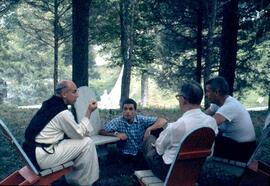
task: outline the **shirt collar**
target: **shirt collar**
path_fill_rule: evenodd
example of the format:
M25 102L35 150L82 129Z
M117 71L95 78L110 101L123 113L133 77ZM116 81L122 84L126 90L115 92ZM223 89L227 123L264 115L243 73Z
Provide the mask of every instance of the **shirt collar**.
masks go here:
M135 114L134 119L132 123L129 123L128 122L122 115L122 119L127 122L128 124L137 123L138 123L137 114L136 116Z
M202 112L201 109L197 108L196 109L192 109L187 111L182 115L185 116L189 116L197 113L197 114Z

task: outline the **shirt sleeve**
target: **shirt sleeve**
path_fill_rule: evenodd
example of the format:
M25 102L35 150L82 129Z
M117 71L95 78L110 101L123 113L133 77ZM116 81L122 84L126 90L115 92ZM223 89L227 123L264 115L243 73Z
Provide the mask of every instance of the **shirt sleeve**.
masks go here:
M180 119L179 120L173 123L169 123L167 128L163 131L161 132L159 137L156 141L156 144L155 144L157 152L159 155L163 155L167 149L167 151L169 150L176 149L184 136L185 136L186 132L186 126L184 122Z
M104 125L104 130L108 132L113 132L118 130L118 128L120 121L118 118L116 118L108 122Z
M139 116L142 118L143 122L142 122L145 128L147 128L152 125L157 121L157 117L145 116Z
M220 107L215 104L210 104L210 110L215 113L216 113L219 108Z
M240 112L236 109L234 109L238 107L235 107L235 105L231 103L227 103L229 104L225 104L218 109L216 113L217 113L223 116L224 117L230 122L234 119L232 118L236 118L239 113Z
M170 133L171 127L168 126L166 129L161 132L155 143L156 150L159 155L163 155L166 149L169 145L171 140Z
M84 137L85 136L89 136L89 133L93 131L93 128L88 117L83 117L80 123L76 123L74 117L70 111L66 110L60 113L59 114L58 121L60 125L61 128L67 136L73 139L80 139Z

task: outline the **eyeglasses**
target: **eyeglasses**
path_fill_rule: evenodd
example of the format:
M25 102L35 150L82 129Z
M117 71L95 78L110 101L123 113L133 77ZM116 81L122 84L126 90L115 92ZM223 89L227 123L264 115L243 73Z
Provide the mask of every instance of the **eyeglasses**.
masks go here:
M178 94L175 96L178 101L180 100L180 97L184 97L182 98L187 99L183 94Z

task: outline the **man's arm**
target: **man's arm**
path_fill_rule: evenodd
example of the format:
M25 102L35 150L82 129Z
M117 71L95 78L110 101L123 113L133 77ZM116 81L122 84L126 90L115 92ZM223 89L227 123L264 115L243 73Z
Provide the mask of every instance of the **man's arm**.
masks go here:
M120 138L120 140L127 140L128 137L127 136L125 133L120 133L116 131L114 132L108 132L104 129L101 129L99 132L100 135L108 136L112 136Z
M207 108L204 112L206 114L212 116L216 113L214 112L209 108L211 107Z
M166 119L162 117L158 117L158 118L155 122L154 124L147 128L144 135L144 139L146 139L150 134L152 130L156 130L156 129L164 127L167 123L167 120Z
M94 100L90 101L90 102L86 111L85 116L85 117L90 118L92 112L94 112L97 108L97 102Z
M217 123L217 125L219 125L225 122L226 120L226 118L225 117L218 113L217 113L213 116Z

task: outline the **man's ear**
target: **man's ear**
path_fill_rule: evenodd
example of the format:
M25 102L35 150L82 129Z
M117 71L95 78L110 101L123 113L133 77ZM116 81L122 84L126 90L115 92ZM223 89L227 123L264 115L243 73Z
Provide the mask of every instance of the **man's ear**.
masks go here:
M60 96L63 98L66 98L66 92L61 92Z
M182 98L182 104L185 105L190 103L184 98Z

